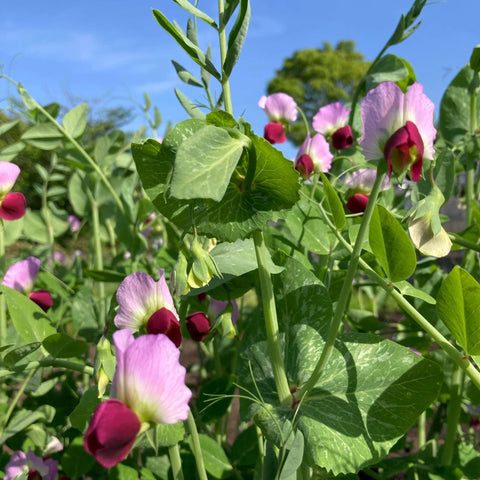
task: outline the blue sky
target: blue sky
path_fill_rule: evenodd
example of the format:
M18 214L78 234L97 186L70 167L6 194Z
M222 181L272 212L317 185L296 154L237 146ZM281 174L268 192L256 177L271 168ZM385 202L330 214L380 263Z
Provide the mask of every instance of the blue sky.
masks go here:
M171 0L84 0L80 2L67 2L63 0L5 0L0 3L0 61L4 71L23 84L36 99L43 103L55 101L72 107L82 99L93 103L98 108L121 104L137 108L138 117L131 126L136 128L142 121L141 111L134 105L141 103L143 91L147 91L165 119L159 131L160 135L168 120L175 123L187 117L172 91L176 87L193 100L203 101L202 90L184 84L179 80L170 61L174 59L198 76L199 70L155 21L151 12L154 7L185 28L188 16ZM391 34L402 13L407 13L413 0L345 0L338 2L319 0L252 0L252 20L244 49L232 76L232 95L235 114L244 116L258 134L262 134L266 116L257 106L258 98L264 94L267 82L281 66L284 58L298 49L321 46L324 40L333 44L342 39L353 39L367 59L372 60ZM421 16L422 25L410 38L389 51L407 59L412 65L427 95L438 105L444 90L455 74L468 60L473 47L480 43L480 4L479 0L447 0L427 3ZM205 49L210 44L216 50L218 41L213 31L204 22L199 22L199 42ZM199 0L198 6L215 18L217 2L213 0ZM0 105L5 107L6 81L0 81Z

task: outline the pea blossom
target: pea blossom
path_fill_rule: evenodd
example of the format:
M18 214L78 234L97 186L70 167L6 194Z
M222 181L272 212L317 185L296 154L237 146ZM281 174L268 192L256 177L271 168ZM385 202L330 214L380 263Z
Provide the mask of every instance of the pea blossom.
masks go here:
M363 154L367 160L377 160L383 158L387 159L389 176L393 173L400 175L409 169L412 181L420 181L424 158L433 159L434 151L433 144L436 133L433 123L434 104L423 92L422 84L414 83L405 94L401 90L394 82L384 82L368 93L361 104L361 115L363 123L362 134L359 143L363 148Z
M165 335L143 335L135 339L130 330L119 330L113 334L117 360L117 364L111 390L112 398L101 403L95 411L84 438L84 446L86 451L95 457L102 466L109 468L126 458L134 443L143 423L152 423L173 424L187 419L189 410L188 403L191 397L191 392L185 385L185 369L179 362L180 352Z
M330 170L333 156L330 152L329 145L324 136L320 134L317 134L312 137L308 135L297 154L295 164L295 169L299 171L305 178L309 178L311 174L317 172L326 172Z
M54 305L50 293L46 290L39 290L33 291L33 286L38 275L41 263L41 261L35 257L31 256L10 266L5 275L2 284L15 290L27 296L44 310L45 312Z
M259 101L258 104L266 113L270 121L265 127L264 132L264 138L273 144L276 143L284 143L286 140L284 129L284 124L296 121L298 112L295 100L290 96L284 93L275 93L268 96L262 96Z
M44 459L35 455L30 448L26 454L22 451L15 451L10 458L10 459L5 468L5 473L4 480L13 480L23 474L28 474L28 479L41 480L57 480L58 462L50 458Z
M15 164L8 162L0 161L0 218L4 220L11 221L19 219L25 215L26 209L26 201L24 195L18 192L9 192L13 187L20 172L20 168Z
M347 124L351 109L347 109L341 102L335 102L320 108L313 118L312 125L314 130L331 140L333 147L338 150L350 147L353 143L353 136L351 127Z
M127 276L119 286L116 296L119 307L113 323L119 328L126 329L136 332L144 328L151 334L164 333L177 347L181 345L182 337L179 320L172 298L164 277L164 269L159 269L159 282L155 282L146 272L135 272Z

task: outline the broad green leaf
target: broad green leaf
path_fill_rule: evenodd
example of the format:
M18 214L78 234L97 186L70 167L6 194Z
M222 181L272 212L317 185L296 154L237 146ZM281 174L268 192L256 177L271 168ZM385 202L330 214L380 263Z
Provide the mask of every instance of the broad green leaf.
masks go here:
M369 237L369 243L372 250L378 261L384 270L388 278L393 282L397 282L406 279L412 275L416 266L416 256L414 248L407 234L396 219L382 206L377 205L373 213L370 224Z
M80 431L84 431L90 421L93 414L96 408L102 400L98 398L98 387L95 385L88 388L81 397L79 402L70 414L69 419L72 426Z
M1 289L6 299L8 310L15 328L21 337L28 343L41 342L48 336L56 333L55 328L51 325L48 317L42 309L25 295L10 288L2 285Z
M27 210L25 216L23 217L24 221L24 230L26 237L30 240L34 242L46 244L50 243L49 231L44 219L39 211Z
M95 458L86 452L83 445L83 437L80 436L73 439L68 446L61 457L60 463L65 474L72 478L82 478L95 464Z
M324 187L324 189L333 218L333 222L338 229L342 229L345 225L346 221L345 213L341 202L336 192L330 183L327 177L322 173L320 173Z
M7 162L11 161L16 158L16 156L25 148L26 144L22 142L18 142L7 146L1 150L0 151L0 161L7 161Z
M65 129L74 139L79 138L84 132L87 125L87 121L88 107L87 103L83 103L78 105L64 115L63 122L62 122Z
M441 101L438 126L442 136L449 144L454 145L463 138L465 134L469 133L471 128L470 109L471 96L469 92L469 88L473 77L473 71L469 65L466 65L455 77L445 91ZM480 116L480 92L477 92L477 109L476 114L478 119Z
M50 123L45 124L39 124L35 125L29 129L22 135L21 139L25 142L38 148L44 150L52 150L62 145L63 135L56 126Z
M197 28L196 22L193 21L190 17L187 21L186 35L187 37L194 45L199 46ZM211 57L210 60L211 62Z
M441 319L452 333L459 344L464 350L467 355L480 355L480 286L476 280L467 272L459 266L455 266L443 282L437 295L437 310Z
M235 23L230 32L228 40L228 48L223 68L226 75L230 76L234 66L238 60L242 48L247 34L251 14L250 9L250 4L249 0L240 0L240 8Z
M223 19L222 19L224 23L223 26L225 26L226 25L233 14L238 5L240 0L226 0L225 3L225 8L224 12Z
M157 432L157 443L158 447L165 447L172 446L177 444L184 439L185 434L184 423L181 421L174 424L160 424L156 426Z
M175 93L180 103L185 110L190 116L192 118L197 119L201 119L205 118L205 114L201 111L197 105L192 102L179 90L175 87Z
M108 480L138 480L139 476L137 470L130 466L119 463L112 468L108 469Z
M279 480L296 480L297 476L296 475L297 470L300 466L302 464L304 451L304 437L300 429L296 431L294 438L293 443L288 453L280 475Z
M211 125L207 125L181 144L177 152L171 188L173 197L181 199L210 198L218 202L223 198L233 172L242 154L244 147L247 146L248 138L233 138L226 130Z
M177 74L179 77L183 82L193 86L203 87L203 84L198 80L197 80L195 76L181 65L172 59L171 61L175 69Z
M203 456L206 471L216 479L220 479L227 475L232 469L232 467L224 450L215 440L204 434L200 434L199 437L200 445ZM189 436L189 444L192 449L192 440Z
M255 465L259 454L257 434L254 424L240 433L236 438L231 450L230 457L233 465L238 466L253 466Z
M2 135L7 132L14 127L19 123L19 119L8 122L2 123L0 126L0 135Z
M16 348L8 352L3 359L3 361L10 369L19 361L26 357L31 353L35 351L40 347L41 343L39 342L33 342Z
M53 358L66 358L82 356L86 353L88 345L84 340L77 340L63 333L56 333L45 338L42 343L44 348L48 351Z
M366 78L366 91L373 89L381 83L386 81L390 81L398 83L402 83L407 85L412 83L415 81L415 77L413 73L413 78L409 78L411 74L408 67L408 62L402 58L392 54L387 54L382 57L373 67Z
M8 221L4 222L4 241L6 246L13 245L19 238L22 234L24 225L24 217L14 221Z
M37 103L29 94L26 89L25 89L21 83L18 83L18 93L19 93L26 108L31 111L36 109L38 104Z
M71 176L68 182L68 198L71 205L77 215L83 217L87 214L88 204L89 206L86 190L87 187L85 178L86 174L77 170Z
M216 29L217 26L214 20L208 15L194 6L187 0L174 0L174 2L185 10L193 15L198 18L204 21L208 24Z
M434 298L422 290L415 287L407 281L402 281L394 283L395 287L399 290L402 295L409 296L421 299L427 303L434 305L436 302L435 298Z
M221 80L221 76L212 63L208 61L200 48L190 41L178 25L171 24L167 18L158 10L154 9L153 14L156 20L175 40L190 57L191 59L211 73L216 79Z

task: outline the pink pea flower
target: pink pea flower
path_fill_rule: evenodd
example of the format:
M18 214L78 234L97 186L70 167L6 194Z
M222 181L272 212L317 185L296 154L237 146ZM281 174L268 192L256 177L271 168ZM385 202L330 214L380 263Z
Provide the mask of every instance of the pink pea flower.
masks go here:
M347 109L341 102L336 102L320 108L313 118L312 126L315 131L331 139L333 147L338 150L350 147L353 143L353 136L351 127L347 124L351 109Z
M80 228L80 220L74 215L69 215L68 218L68 222L70 226L70 231L73 233L77 232Z
M203 312L198 311L188 315L185 319L186 326L192 340L199 342L205 339L208 335L210 331L210 323L208 319Z
M44 310L45 312L54 305L50 293L46 290L41 290L33 291L33 286L38 275L41 263L41 261L35 257L27 257L26 259L18 262L10 266L5 275L2 284L15 290L27 296Z
M104 467L109 468L121 461L127 456L143 423L152 423L173 424L187 419L189 410L188 403L191 397L191 392L185 385L185 369L179 362L180 352L165 335L144 335L134 339L132 332L128 330L121 330L114 333L113 338L116 350L117 364L111 390L112 399L103 402L97 407L84 439L84 448Z
M56 480L58 469L58 462L50 458L44 459L36 456L29 447L27 454L21 451L15 451L10 458L10 459L5 468L5 473L4 480L13 480L22 474L28 474L28 479L38 480Z
M433 144L436 134L436 130L433 124L434 103L423 93L423 88L421 84L414 82L405 95L394 82L384 82L368 93L361 104L361 114L363 123L362 134L359 143L363 148L363 154L367 160L377 160L383 158L387 159L389 176L394 172L397 176L409 169L412 181L420 181L424 158L433 159L434 151Z
M317 134L312 137L308 136L307 137L297 153L295 164L295 169L299 171L305 178L309 178L311 173L322 172L326 172L330 170L333 156L330 152L329 145L324 136L320 134Z
M8 162L0 161L0 218L9 221L17 220L24 216L26 211L26 201L24 195L18 192L10 192L14 185L17 178L20 173L20 168L15 164Z
M126 329L136 332L145 327L148 333L153 334L164 333L178 348L181 343L182 337L179 319L169 290L164 277L164 269L159 269L159 282L155 282L146 272L135 272L127 276L119 286L116 296L119 307L113 323L119 328Z
M275 93L268 96L262 96L259 101L258 104L266 113L270 121L265 127L264 136L270 143L284 143L286 139L283 125L287 123L296 121L298 113L297 109L297 105L294 99L290 96L284 93Z

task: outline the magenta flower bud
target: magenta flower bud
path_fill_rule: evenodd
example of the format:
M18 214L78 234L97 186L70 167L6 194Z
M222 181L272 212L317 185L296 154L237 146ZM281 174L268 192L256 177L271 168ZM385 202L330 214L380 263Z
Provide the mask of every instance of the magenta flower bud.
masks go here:
M140 430L141 424L136 414L120 401L115 399L110 399L101 403L96 409L84 438L84 448L90 454L105 468L110 468L125 459L131 449Z
M50 293L46 290L38 290L30 293L29 298L39 306L42 310L46 312L53 306L53 302Z
M24 195L21 193L16 192L12 192L7 194L0 204L0 218L9 221L17 220L21 218L25 215L26 209L26 201Z
M311 158L308 154L302 154L297 160L295 165L295 169L305 178L309 179L310 175L314 170L314 166L313 162Z
M347 148L352 146L353 142L353 137L352 130L349 124L336 130L332 135L332 144L335 149L340 150Z
M407 121L405 126L401 127L389 138L385 146L384 152L388 165L388 172L390 177L393 171L398 176L410 167L411 177L413 181L419 181L422 170L423 163L424 145L421 135L416 125L412 121Z
M191 337L194 341L199 342L205 339L208 335L210 331L210 323L204 313L200 311L188 315L185 320L187 329Z
M27 480L43 480L43 479L39 472L33 469L29 471L27 476Z
M285 134L283 125L281 123L271 122L265 126L264 131L264 138L272 144L280 143L284 143L287 139Z
M362 213L365 211L369 198L367 195L360 193L356 193L350 197L347 201L346 207L350 212L355 214L358 213Z
M174 343L176 347L179 347L182 341L182 337L180 324L173 312L163 306L162 308L153 313L147 322L146 329L149 334L164 334Z

